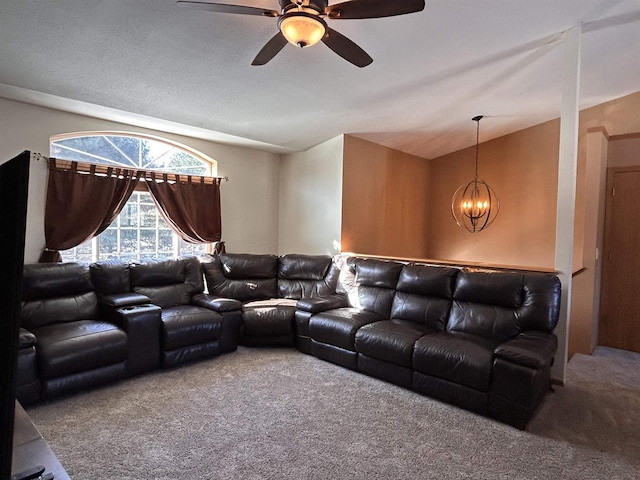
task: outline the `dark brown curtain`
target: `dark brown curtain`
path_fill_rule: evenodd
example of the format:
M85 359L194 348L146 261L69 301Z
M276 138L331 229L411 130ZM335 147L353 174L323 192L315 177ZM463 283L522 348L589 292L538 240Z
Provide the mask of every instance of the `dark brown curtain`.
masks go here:
M167 174L152 174L152 179L147 184L156 205L162 216L169 226L183 239L192 243L203 243L216 242L221 239L220 179L208 177L193 177L185 175ZM169 177L176 181L168 181Z
M49 262L62 261L58 250L65 250L76 246L99 234L109 226L121 211L138 183L140 174L134 170L108 167L105 174L96 175L96 165L91 165L85 173L78 172L78 162L63 162L71 168L62 168L56 165L55 159L50 159L45 218L45 233L46 247L40 258L40 262Z

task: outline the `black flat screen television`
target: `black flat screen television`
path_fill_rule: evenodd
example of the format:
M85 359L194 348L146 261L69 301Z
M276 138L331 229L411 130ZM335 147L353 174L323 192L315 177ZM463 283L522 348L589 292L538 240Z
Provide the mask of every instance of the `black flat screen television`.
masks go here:
M25 235L30 157L30 152L26 151L16 157L0 164L0 479L9 479L11 474L15 403L16 370L18 350L20 295L24 258Z

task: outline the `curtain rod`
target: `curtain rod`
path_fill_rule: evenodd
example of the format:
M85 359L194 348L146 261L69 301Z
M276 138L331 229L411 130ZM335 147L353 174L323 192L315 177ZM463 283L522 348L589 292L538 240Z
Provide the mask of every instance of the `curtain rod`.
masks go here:
M70 169L73 162L77 162L79 172L88 172L93 165L96 173L106 173L109 168L113 169L130 170L142 173L142 178L150 178L156 175L168 175L178 177L193 177L224 181L229 182L229 176L219 177L215 177L198 175L194 175L172 172L166 172L159 170L145 169L133 167L129 167L120 165L96 164L56 158L46 156L36 152L31 152L32 159L38 161L46 161L48 164L50 160L56 160L56 166L62 169Z

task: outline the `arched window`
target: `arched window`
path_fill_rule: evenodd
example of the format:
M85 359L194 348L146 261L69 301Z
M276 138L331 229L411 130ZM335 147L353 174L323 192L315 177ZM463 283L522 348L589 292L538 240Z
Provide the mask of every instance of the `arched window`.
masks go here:
M162 138L119 132L80 132L54 136L50 140L50 155L55 158L85 162L197 175L217 176L217 165L214 160L190 148ZM159 214L148 191L143 188L135 191L118 217L103 233L89 241L72 249L60 252L64 261L94 262L99 260L118 259L127 261L145 258L171 258L182 255L195 255L209 251L211 245L188 243L179 238L168 226Z

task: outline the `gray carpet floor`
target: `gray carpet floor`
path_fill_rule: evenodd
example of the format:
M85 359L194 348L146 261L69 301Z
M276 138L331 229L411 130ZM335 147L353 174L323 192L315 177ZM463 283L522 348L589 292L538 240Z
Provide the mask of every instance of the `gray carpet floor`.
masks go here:
M600 348L594 356L576 355L569 364L569 384L548 396L526 431L521 431L395 386L288 349L240 349L236 352L181 368L144 375L103 388L46 403L27 411L74 479L431 479L640 479L640 355Z

